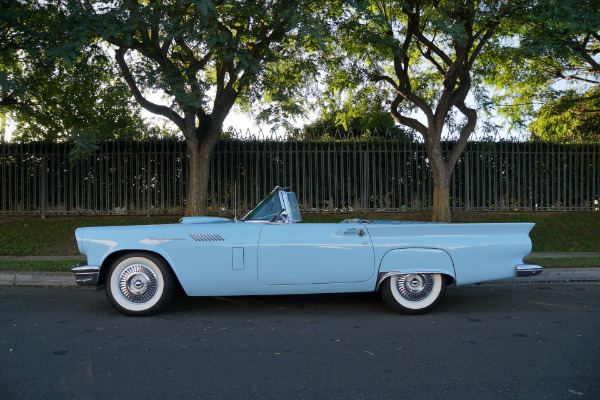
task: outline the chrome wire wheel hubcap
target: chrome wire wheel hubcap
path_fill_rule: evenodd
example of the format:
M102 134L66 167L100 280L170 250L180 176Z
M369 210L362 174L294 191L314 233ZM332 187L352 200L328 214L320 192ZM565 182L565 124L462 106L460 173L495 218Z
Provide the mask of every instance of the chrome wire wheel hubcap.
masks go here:
M121 294L128 300L135 303L142 303L147 301L153 297L157 290L157 279L155 273L149 268L143 265L139 265L135 264L128 267L119 275L119 286Z
M401 296L410 301L419 301L424 299L432 292L434 280L433 279L432 274L402 274L398 276L397 285L398 290Z

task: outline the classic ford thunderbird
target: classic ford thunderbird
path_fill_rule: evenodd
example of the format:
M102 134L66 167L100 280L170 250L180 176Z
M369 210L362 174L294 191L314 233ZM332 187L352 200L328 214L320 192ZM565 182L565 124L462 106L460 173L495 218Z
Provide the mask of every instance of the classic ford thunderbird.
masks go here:
M151 315L167 306L178 284L191 296L236 296L360 292L379 291L384 300L394 309L404 314L420 314L428 312L440 302L448 285L464 285L518 276L522 277L536 275L542 272L541 266L524 264L523 259L531 250L530 232L534 223L454 224L349 219L339 223L302 223L297 200L293 192L277 187L257 206L240 220L214 217L185 217L175 224L162 225L78 228L75 233L79 251L87 257L88 265L76 267L72 270L79 285L105 288L108 300L119 311L128 315Z

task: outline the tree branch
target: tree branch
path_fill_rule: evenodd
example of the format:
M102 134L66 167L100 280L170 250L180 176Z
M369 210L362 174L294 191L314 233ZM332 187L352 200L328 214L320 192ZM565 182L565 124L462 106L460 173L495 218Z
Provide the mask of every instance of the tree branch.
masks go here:
M374 75L370 75L370 79L374 82L384 81L389 83L396 91L396 93L412 103L424 112L430 122L433 118L433 113L431 108L423 99L411 92L410 87L406 88L401 85L397 85L391 77L383 75L376 75L372 74Z
M455 105L467 119L466 125L462 128L457 141L452 148L452 149L446 160L446 172L450 175L460 155L464 150L471 134L475 130L477 119L477 113L474 109L467 107L463 101L462 101Z
M494 35L495 29L498 25L497 22L494 26L489 28L482 37L477 44L477 45L471 54L467 62L469 70L472 68L474 62L485 45L489 39Z
M596 62L596 61L592 56L588 54L587 49L577 49L579 53L587 64L589 64L591 68L587 71L592 72L600 72L600 63Z
M429 49L425 52L419 44L417 44L417 47L420 53L437 69L439 73L443 76L447 73L446 72L442 67L435 59L436 58L432 57L430 49Z
M572 113L580 115L593 114L600 114L600 109L590 110L583 109L581 110L568 110Z
M398 112L398 105L405 99L398 93L391 105L391 110L390 112L393 118L399 123L415 130L421 134L425 138L427 134L427 127L417 120L416 119L404 116Z
M8 106L15 105L19 104L19 100L11 95L7 95L9 96L3 97L0 100L0 106Z
M413 23L414 23L417 29L414 29L413 34L417 39L420 42L430 51L431 51L435 54L448 66L452 65L452 60L439 48L433 44L430 40L426 38L422 32L418 28L419 24L420 16L418 13L410 13L405 10L405 14L408 16L409 20L414 19Z
M584 78L573 75L565 75L561 73L563 72L556 73L556 77L559 78L567 80L576 80L593 84L598 85L596 84L600 84L600 81L597 81Z
M160 56L164 58L168 58L168 54L173 42L173 39L168 39L170 40L165 40L165 41L160 49Z
M166 117L176 124L180 130L185 133L185 120L173 110L171 108L153 103L149 101L144 97L139 89L131 72L125 60L124 56L127 50L127 49L120 47L115 50L115 58L126 82L137 102L145 109L152 113Z

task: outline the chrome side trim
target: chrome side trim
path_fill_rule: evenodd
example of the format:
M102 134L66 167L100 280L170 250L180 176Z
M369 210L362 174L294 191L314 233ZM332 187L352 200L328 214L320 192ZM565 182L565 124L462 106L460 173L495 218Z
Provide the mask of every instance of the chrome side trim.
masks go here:
M523 264L521 265L517 265L516 268L516 273L517 277L527 277L534 276L538 275L542 273L543 269L542 267L538 265L533 265Z
M97 286L100 267L98 266L91 266L85 265L83 266L77 266L72 268L71 270L75 275L76 281L79 286Z

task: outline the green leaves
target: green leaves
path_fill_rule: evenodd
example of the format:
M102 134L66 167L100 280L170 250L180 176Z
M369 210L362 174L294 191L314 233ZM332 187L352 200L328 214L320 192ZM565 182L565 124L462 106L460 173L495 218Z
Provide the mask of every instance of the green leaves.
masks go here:
M99 149L99 146L95 145L96 139L90 131L79 129L74 129L71 133L69 141L73 143L74 145L70 153L70 159L72 163L79 160L87 160L90 154Z
M578 96L583 97L596 86L600 85L600 65L597 59L600 49L600 18L598 0L541 0L534 2L526 2L529 7L522 7L521 12L512 16L513 23L513 35L503 42L499 42L486 57L486 70L481 71L486 78L485 82L496 88L496 94L493 100L500 114L506 118L510 126L522 129L532 122L532 117L542 119L533 123L529 130L537 137L573 136L571 127L579 125L578 119L588 120L591 116L571 112L566 114L555 107L559 98L570 99ZM547 135L541 129L548 129Z
M257 90L263 87L264 79L269 64L288 57L299 39L310 36L310 24L315 21L309 17L312 2L284 0L275 2L264 0L245 2L230 0L216 2L201 0L175 0L167 2L137 2L96 0L88 7L72 2L72 16L79 26L86 26L91 39L103 41L119 48L125 55L119 65L122 73L137 100L147 109L171 119L189 139L195 133L190 130L190 120L194 120L196 129L210 125L200 121L215 115L222 121L240 95L252 88ZM143 90L162 91L172 99L168 108L150 102L142 96Z
M538 140L573 143L590 141L597 142L600 138L600 87L595 87L591 90L582 94L570 89L553 100L549 101L533 114L534 120L529 126L532 140Z
M83 49L78 49L76 58L67 62L63 57L57 55L38 58L22 57L22 67L20 75L11 75L11 81L20 89L12 92L17 101L12 107L16 114L17 124L13 137L20 140L44 140L63 141L75 137L85 137L87 141L76 140L84 145L78 147L84 154L94 148L86 144L106 139L139 137L145 134L147 125L141 116L138 106L133 102L128 88L118 79L108 56L98 47L91 46Z

